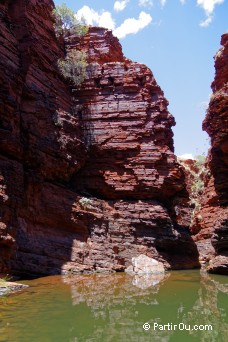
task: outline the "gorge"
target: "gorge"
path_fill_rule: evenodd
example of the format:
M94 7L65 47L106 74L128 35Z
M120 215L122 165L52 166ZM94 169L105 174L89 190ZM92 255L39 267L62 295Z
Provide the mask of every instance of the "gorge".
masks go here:
M91 27L85 37L69 36L64 39L55 37L52 12L54 5L51 0L14 0L3 0L0 5L0 40L1 44L0 77L0 182L1 219L0 226L0 273L39 275L92 272L124 271L130 264L132 257L143 254L162 262L167 270L205 267L210 272L228 274L228 191L228 125L227 98L228 66L227 62L228 34L222 36L222 46L215 60L216 75L212 87L213 93L203 127L211 137L211 148L208 155L208 171L204 179L205 187L200 199L200 207L193 213L187 189L185 170L175 157L171 128L176 122L168 110L168 102L150 70L144 65L131 61L124 56L119 42L108 29ZM65 47L86 52L89 64L87 76L81 87L75 88L61 76L57 66L58 58L64 58Z

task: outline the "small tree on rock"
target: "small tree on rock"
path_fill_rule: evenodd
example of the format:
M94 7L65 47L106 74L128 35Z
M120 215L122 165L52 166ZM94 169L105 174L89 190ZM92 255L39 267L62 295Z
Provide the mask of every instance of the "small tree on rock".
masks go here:
M65 59L59 59L58 62L58 66L61 73L64 77L65 78L69 80L76 86L80 86L82 82L83 82L87 75L86 71L87 67L86 55L85 52L76 50L77 49L72 49L67 52Z
M62 35L65 36L68 34L75 34L81 36L86 34L88 30L88 27L84 24L79 23L79 22L76 17L74 11L69 8L66 4L66 3L61 4L63 5L57 5L53 12L54 17L55 21L54 27L57 38L58 37Z
M86 59L86 53L75 49L68 49L66 53L66 57L63 59L59 59L57 63L60 71L62 75L77 87L80 86L86 77L86 70L88 65ZM66 37L67 35L74 34L81 36L86 34L89 28L83 24L79 23L75 15L74 11L69 8L64 2L62 5L57 5L53 12L54 17L55 21L54 27L55 31L57 37L61 36Z

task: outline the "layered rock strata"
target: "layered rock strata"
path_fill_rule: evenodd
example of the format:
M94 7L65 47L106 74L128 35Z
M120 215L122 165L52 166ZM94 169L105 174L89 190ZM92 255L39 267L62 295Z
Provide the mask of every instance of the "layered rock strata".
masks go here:
M186 198L184 175L173 153L173 144L171 127L175 124L174 118L167 110L168 103L149 69L144 65L132 62L124 58L116 38L116 44L119 54L117 63L117 53L112 53L112 49L114 37L109 38L111 33L103 29L91 29L88 36L83 39L73 38L68 39L68 48L75 48L82 49L85 45L90 47L88 52L91 63L88 78L80 89L73 90L75 101L75 110L80 120L83 132L83 138L89 150L89 154L85 165L81 173L77 174L75 184L77 189L85 189L89 192L107 198L156 199L169 200L178 193L180 197ZM107 41L105 47L102 40L106 36ZM91 43L87 42L91 36ZM91 46L94 48L91 54Z
M107 232L100 230L109 246L118 251L113 257L119 260L115 268L121 270L130 264L131 257L142 253L163 261L167 268L195 267L198 263L196 251L187 230L190 217L187 207L188 196L185 187L184 174L173 153L173 144L171 127L176 123L167 109L168 103L150 70L144 65L132 62L123 56L118 40L112 36L110 31L99 28L91 28L88 34L84 38L70 37L66 41L67 49L75 48L86 51L90 64L88 72L88 77L79 89L73 89L75 107L75 113L78 117L82 128L82 138L88 150L86 161L81 170L72 177L71 186L76 192L88 197L102 199L109 212L107 219L113 223L108 226ZM105 253L104 245L99 245L102 250L101 255ZM103 206L102 213L106 215L106 210ZM120 229L121 234L117 233L116 229ZM107 202L111 208L106 206ZM100 265L95 266L100 269Z
M208 166L210 171L205 178L205 188L204 193L201 199L201 208L197 214L200 218L194 228L198 231L194 238L197 244L201 257L201 261L206 262L210 262L207 268L209 272L228 274L228 34L223 34L221 41L222 46L215 56L215 78L212 84L212 93L206 117L203 123L203 128L209 135L211 139L211 148L208 155Z
M52 274L69 272L120 271L129 266L132 258L144 254L164 263L166 268L187 268L199 266L197 251L188 231L189 213L187 206L188 196L185 188L184 174L173 153L172 126L175 121L167 109L168 103L147 66L132 62L124 57L119 42L107 29L92 28L84 38L67 37L67 48L76 48L87 51L89 61L88 76L80 89L71 89L59 74L56 61L64 55L64 41L57 41L54 33L52 16L53 2L48 0L38 1L15 0L1 2L1 44L0 79L3 86L0 93L1 109L1 191L2 197L1 260L1 270L8 268L10 256L11 271L19 273L40 274Z
M32 231L35 224L38 208L35 203L40 187L45 181L62 183L70 179L71 174L77 170L83 162L84 156L83 144L79 138L79 128L77 120L71 115L72 104L70 91L68 87L60 76L56 65L57 59L64 56L64 45L55 38L53 27L52 10L54 6L53 2L48 0L36 1L15 0L17 1L3 1L0 5L0 48L1 52L0 69L0 180L1 217L0 236L0 272L6 270L13 253L20 251L21 222L26 222L27 229Z

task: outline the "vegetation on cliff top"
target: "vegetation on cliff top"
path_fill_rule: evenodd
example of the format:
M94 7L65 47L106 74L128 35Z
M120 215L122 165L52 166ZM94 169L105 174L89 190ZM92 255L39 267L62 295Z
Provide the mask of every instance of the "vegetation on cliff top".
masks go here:
M63 5L57 5L55 9L53 10L53 14L55 22L54 26L55 32L57 37L61 36L65 37L69 34L74 34L79 36L83 36L84 35L88 32L88 28L85 24L79 23L79 22L76 17L74 11L69 8L66 4L66 3L61 4Z
M73 85L77 87L81 85L87 75L86 71L88 64L86 58L86 52L73 49L69 49L66 51L66 55L64 59L59 59L57 63L61 74L67 79L73 83ZM64 3L62 5L58 5L53 11L55 22L54 26L55 32L57 37L61 36L65 37L72 34L82 36L86 34L89 28L83 24L79 23L76 17L74 12Z

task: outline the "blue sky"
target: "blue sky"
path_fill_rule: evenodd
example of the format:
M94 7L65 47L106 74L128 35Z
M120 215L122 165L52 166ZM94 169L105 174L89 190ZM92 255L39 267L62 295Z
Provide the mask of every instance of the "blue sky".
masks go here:
M173 128L174 136L175 154L180 155L188 153L195 155L207 152L209 144L208 136L201 128L211 91L210 85L214 77L214 62L213 57L219 48L221 35L228 31L228 0L96 0L54 0L55 4L60 4L64 2L79 15L83 15L89 24L111 28L122 44L124 54L128 58L147 65L151 70L169 102L169 110L175 118L177 125Z

